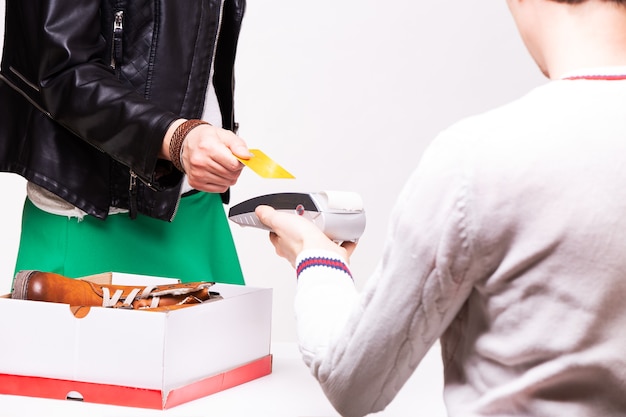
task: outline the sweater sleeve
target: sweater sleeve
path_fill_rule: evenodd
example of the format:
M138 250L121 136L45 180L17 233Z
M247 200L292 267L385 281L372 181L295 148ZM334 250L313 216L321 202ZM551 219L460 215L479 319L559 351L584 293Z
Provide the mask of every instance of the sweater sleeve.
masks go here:
M382 259L360 294L355 290L349 270L343 261L324 253L308 252L300 254L297 262L299 273L295 306L300 347L305 361L335 408L344 416L361 416L384 409L405 383L429 349L445 330L467 298L472 288L472 280L469 275L472 245L468 204L471 199L462 151L452 152L446 141L441 141L427 151L421 163L404 188L393 211ZM332 261L341 263L339 267L328 266Z
M344 260L329 252L319 251L305 251L300 254L296 260L298 279L297 291L295 301L295 309L298 326L298 336L300 347L304 362L310 367L314 361L316 357L323 353L332 337L332 332L342 328L358 296L349 270Z

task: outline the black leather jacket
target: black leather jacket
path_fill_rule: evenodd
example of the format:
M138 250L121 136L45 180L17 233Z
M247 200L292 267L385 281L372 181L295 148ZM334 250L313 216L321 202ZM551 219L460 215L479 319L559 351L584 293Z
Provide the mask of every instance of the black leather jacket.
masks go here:
M182 176L170 163L158 158L164 135L170 124L177 118L199 118L202 113L211 64L214 60L214 81L225 128L233 129L235 125L233 110L233 65L246 0L226 0L222 9L220 0L7 0L4 45L0 76L0 171L16 173L54 193L93 216L105 219L111 206L130 209L132 216L138 212L163 220L172 220L177 207Z

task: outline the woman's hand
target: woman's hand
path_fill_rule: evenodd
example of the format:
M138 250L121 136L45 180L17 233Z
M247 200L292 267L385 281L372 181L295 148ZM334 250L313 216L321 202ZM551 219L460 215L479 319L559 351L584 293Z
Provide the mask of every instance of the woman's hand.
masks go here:
M356 242L344 242L341 246L332 241L322 233L320 229L309 220L295 214L277 211L273 207L262 205L256 208L255 213L261 222L272 230L270 233L270 241L274 245L277 254L287 260L295 267L296 258L299 253L305 250L312 249L331 251L336 253L347 261L354 250L356 246Z
M181 162L187 176L190 186L198 190L215 193L221 193L225 191L236 183L242 171L244 166L234 155L248 160L250 153L245 142L231 131L213 126L209 124L202 124L190 130L183 142L181 150ZM185 121L181 119L172 124L166 135L163 145L162 156L169 158L169 142L176 128Z
M189 132L183 144L182 155L182 163L188 178L190 186L196 189L209 192L224 192L236 183L244 166L234 155L247 159L250 157L250 153L244 141L231 131L215 127L211 125L200 125Z

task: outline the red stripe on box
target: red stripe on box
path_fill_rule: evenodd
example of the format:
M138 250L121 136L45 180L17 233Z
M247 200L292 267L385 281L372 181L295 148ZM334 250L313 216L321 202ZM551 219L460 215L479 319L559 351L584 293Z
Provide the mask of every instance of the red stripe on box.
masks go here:
M172 390L165 401L164 409L168 409L181 404L213 394L270 374L272 370L272 355L268 356L218 375L193 383L181 388Z
M132 407L156 409L166 409L222 391L269 374L272 370L272 355L268 355L257 360L225 372L204 379L173 390L168 393L164 393L160 390L66 380L40 377L5 374L0 374L0 394L47 398L52 399L67 400L70 393L75 392L79 393L83 401L87 402Z

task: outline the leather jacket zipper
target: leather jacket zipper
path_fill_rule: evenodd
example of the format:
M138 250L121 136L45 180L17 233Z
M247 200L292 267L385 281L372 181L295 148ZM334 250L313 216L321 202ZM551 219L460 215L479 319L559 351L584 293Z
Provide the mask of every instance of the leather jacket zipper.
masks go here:
M35 101L24 91L9 79L4 76L5 75L0 74L0 79L9 85L13 90L17 92L23 97L32 105L37 109L48 117L52 119L52 117L50 113L42 107ZM9 70L21 79L23 82L36 91L40 91L35 85L30 82L12 67L9 67Z
M151 190L157 191L153 184L145 180L140 177L131 169L129 170L130 178L128 191L129 193L129 207L128 211L131 219L136 219L138 212L138 180ZM180 202L181 195L179 196L175 206L174 211L170 219L171 222L176 215Z
M224 10L224 6L225 0L221 0L220 3L219 16L217 32L213 48L212 58L211 62L212 68L214 68L217 49L223 21ZM231 108L230 120L233 121L232 131L236 134L238 133L239 127L238 123L234 123L234 113L234 109Z
M170 218L169 222L173 221L176 215L179 208L182 196L183 195L179 195L176 202L174 210L171 217Z
M214 64L217 51L217 47L223 19L224 5L224 0L221 0L220 3L219 16L218 25L215 42L214 42L212 54L212 67ZM173 212L171 217L170 222L174 219L178 211L180 204L182 196L179 195Z
M138 211L137 202L137 176L133 170L130 170L129 198L129 215L131 219L136 219Z
M218 20L218 24L216 36L213 46L213 48L211 62L212 67L214 67L215 57L216 57L217 47L221 30L223 20L224 6L224 0L221 0L220 3L219 15Z
M56 121L50 112L42 107L42 106L30 97L24 90L2 74L0 74L0 80L4 81L8 86L18 93L29 102L32 106L38 110L47 117L52 120ZM38 92L40 91L40 89L14 68L10 65L9 70L15 75L24 83L29 87ZM104 152L100 147L93 143L90 144L101 152ZM67 129L72 132L79 137L79 135L68 128Z
M124 27L123 26L124 10L120 10L115 12L113 26L112 42L111 51L111 59L110 66L117 71L119 66L122 62L122 39Z

